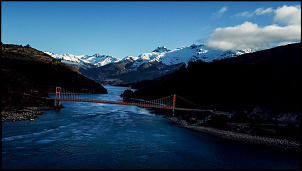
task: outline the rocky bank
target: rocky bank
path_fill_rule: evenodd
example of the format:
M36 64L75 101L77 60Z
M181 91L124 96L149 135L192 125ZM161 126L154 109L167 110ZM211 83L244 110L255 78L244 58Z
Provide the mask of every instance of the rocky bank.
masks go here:
M224 139L232 140L244 143L256 145L263 148L269 148L271 149L284 151L296 154L300 154L301 150L300 149L300 141L291 140L283 139L254 135L250 135L243 133L239 133L230 131L222 130L215 128L190 124L183 120L182 120L178 117L167 116L167 119L186 128L213 135Z

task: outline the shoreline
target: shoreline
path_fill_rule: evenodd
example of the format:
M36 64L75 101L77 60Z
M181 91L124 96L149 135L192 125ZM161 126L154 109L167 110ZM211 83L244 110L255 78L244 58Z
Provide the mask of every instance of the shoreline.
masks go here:
M258 146L258 147L267 148L275 150L289 152L295 154L300 154L300 142L298 141L283 139L268 137L247 134L230 131L222 130L216 128L203 126L198 126L189 124L178 118L179 117L166 116L167 119L176 124L189 129L208 134L213 135L217 137L225 139ZM1 111L1 118L2 122L11 122L28 120L33 121L41 115L46 114L46 113L39 110L44 110L55 109L51 107L28 107L20 110L6 111Z
M46 114L48 114L39 110L47 110L54 109L51 107L26 107L26 108L18 110L4 111L1 112L1 117L2 123L4 122L8 122L23 121L28 120L33 121L41 115Z
M216 136L217 137L225 139L239 142L247 144L255 145L259 147L265 148L269 148L275 150L289 152L295 154L300 154L300 142L298 141L283 139L274 138L261 136L244 134L245 133L239 133L230 131L222 130L216 128L201 126L191 125L184 122L176 117L167 116L166 118L172 122L186 128L200 132L205 133Z

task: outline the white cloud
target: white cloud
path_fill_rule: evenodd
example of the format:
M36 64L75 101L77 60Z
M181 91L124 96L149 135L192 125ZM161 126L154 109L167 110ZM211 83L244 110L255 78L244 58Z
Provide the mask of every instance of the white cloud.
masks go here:
M225 6L221 8L218 12L220 14L222 14L227 11L227 6Z
M301 10L300 6L288 6L284 5L283 7L280 7L275 10L275 14L274 21L286 24L295 25L301 25Z
M252 12L247 12L247 11L239 13L240 14L233 15L236 17L244 17L249 18L254 16L255 15L261 15L273 12L273 9L272 8L262 9L264 8L259 8L257 9Z
M270 48L273 44L277 44L282 45L287 44L291 42L301 42L301 11L300 6L284 6L278 8L274 11L275 15L274 17L274 21L279 23L286 24L285 26L279 26L276 24L260 27L257 24L246 21L245 23L236 26L223 28L218 28L213 31L210 35L208 42L208 46L215 48L226 50L232 50L244 48L253 48L258 50ZM259 8L252 13L241 13L240 16L260 15L273 12L273 9L269 8L265 9Z
M212 14L212 18L213 17L219 18L220 17L227 11L228 7L226 6L222 7L218 12Z
M264 14L273 12L273 9L272 8L268 8L264 10L263 8L259 8L255 10L254 13L256 15L263 15Z
M301 26L295 25L290 25L282 27L275 25L271 25L264 27L260 27L256 24L249 22L244 23L233 27L219 28L215 29L213 33L211 34L208 42L208 46L215 48L226 50L232 50L244 48L265 49L271 47L273 42L277 42L286 41L296 40L301 41Z
M247 18L252 17L252 13L248 12L242 12L233 16L238 17L249 17Z

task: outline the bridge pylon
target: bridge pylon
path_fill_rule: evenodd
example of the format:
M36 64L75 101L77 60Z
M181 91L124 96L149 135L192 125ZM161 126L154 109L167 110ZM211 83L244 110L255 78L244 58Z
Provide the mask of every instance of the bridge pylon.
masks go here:
M60 109L58 108L62 108L62 106L60 98L61 91L61 87L56 87L56 92L54 104L54 107Z
M55 99L60 98L61 88L62 87L56 87L56 92Z
M175 114L175 108L176 98L176 94L174 94L173 97L173 109L172 107L173 114L173 118Z

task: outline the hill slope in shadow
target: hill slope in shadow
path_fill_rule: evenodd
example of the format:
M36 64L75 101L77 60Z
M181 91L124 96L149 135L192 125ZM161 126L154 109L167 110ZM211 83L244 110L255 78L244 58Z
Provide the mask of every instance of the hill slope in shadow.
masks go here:
M229 58L208 63L202 61L190 62L187 67L183 66L172 74L153 80L144 81L133 84L132 88L138 89L135 94L138 98L151 99L155 99L167 96L173 94L177 94L199 105L210 109L233 110L250 110L258 106L267 108L273 111L294 112L300 112L300 69L301 43L297 43L284 46L281 46L248 54L244 54L234 58Z
M14 108L19 108L35 106L48 106L53 104L46 104L45 100L42 100L41 97L48 97L48 92L54 92L57 85L71 92L92 93L108 93L105 88L94 81L83 75L74 68L63 63L59 60L53 58L43 52L30 47L29 45L25 46L6 44L1 43L2 51L1 57L2 75L2 110L8 110Z

